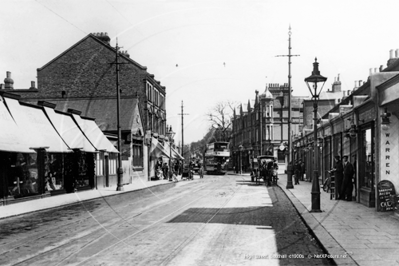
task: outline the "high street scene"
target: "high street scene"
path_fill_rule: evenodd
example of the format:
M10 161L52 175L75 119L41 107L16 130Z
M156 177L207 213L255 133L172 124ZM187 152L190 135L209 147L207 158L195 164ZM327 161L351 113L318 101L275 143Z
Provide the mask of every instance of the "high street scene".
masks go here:
M394 32L397 3L392 0L352 2L344 1L282 1L114 0L95 1L5 0L0 13L2 42L0 68L0 265L379 265L399 265L399 170L398 166L399 38Z

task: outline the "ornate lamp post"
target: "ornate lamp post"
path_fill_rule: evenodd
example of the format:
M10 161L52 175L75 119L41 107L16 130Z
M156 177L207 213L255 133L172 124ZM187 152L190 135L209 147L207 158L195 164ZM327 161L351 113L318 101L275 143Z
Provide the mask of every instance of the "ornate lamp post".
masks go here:
M172 173L171 175L172 171L171 164L172 148L172 143L175 133L176 132L173 132L172 128L170 125L169 130L167 130L166 134L169 140L170 149L169 166L169 171L168 173L169 177L169 181L172 181Z
M308 87L314 101L313 108L314 106L314 138L313 142L314 146L314 156L313 160L314 166L314 174L312 180L312 188L311 192L312 198L311 208L311 212L321 212L320 207L320 189L318 177L317 160L318 162L317 131L317 112L318 104L317 102L319 98L322 89L327 79L326 77L321 76L318 67L319 63L317 62L317 58L315 58L315 62L313 64L313 68L312 75L304 79ZM321 86L317 86L318 83L321 83Z

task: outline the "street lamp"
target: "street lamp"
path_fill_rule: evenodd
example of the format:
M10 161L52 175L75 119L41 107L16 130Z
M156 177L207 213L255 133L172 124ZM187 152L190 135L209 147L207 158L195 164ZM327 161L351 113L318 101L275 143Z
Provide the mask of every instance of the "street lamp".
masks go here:
M166 134L169 140L170 151L169 164L169 173L168 171L169 177L169 181L172 181L172 170L171 165L172 149L172 143L175 133L176 132L173 132L172 128L170 125L169 130L167 130Z
M317 160L318 162L317 131L317 109L318 107L317 102L319 98L322 89L327 79L326 77L321 76L318 67L319 63L317 62L317 58L315 58L315 62L313 64L313 68L312 75L304 79L308 87L314 101L314 136L313 140L314 150L314 156L313 160L314 166L314 175L312 179L312 187L311 196L312 194L311 212L321 212L320 207L320 189L318 177ZM316 84L321 83L320 89Z

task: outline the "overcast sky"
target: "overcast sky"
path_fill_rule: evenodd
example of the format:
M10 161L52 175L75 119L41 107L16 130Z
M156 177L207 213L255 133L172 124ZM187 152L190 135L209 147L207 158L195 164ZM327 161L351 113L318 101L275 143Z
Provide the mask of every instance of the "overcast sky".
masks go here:
M288 58L275 56L288 54L288 31L291 24L292 54L301 56L292 58L292 87L294 95L310 95L303 79L311 74L314 57L318 58L321 74L328 77L325 89L331 88L331 84L339 74L344 90L353 89L355 80L367 80L370 68L386 67L390 49L399 49L399 35L396 28L399 2L394 0L351 0L316 1L306 0L230 0L226 1L210 0L88 0L1 0L0 18L1 46L0 53L0 83L2 83L7 71L11 71L15 89L29 88L31 80L36 81L36 70L89 34L95 32L107 32L111 39L111 45L115 46L116 36L122 49L128 51L132 59L147 67L149 72L167 88L167 121L177 133L175 139L181 141L180 101L184 101L184 113L190 114L184 117L184 142L188 143L202 138L210 125L204 116L219 102L227 100L245 104L255 96L255 90L264 91L266 83L288 83Z

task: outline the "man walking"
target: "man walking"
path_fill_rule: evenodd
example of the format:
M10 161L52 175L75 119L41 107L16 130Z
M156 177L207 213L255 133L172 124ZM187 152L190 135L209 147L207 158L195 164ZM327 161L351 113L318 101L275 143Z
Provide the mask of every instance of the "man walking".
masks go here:
M341 189L343 180L343 166L340 156L336 155L334 159L335 159L335 162L334 169L331 170L334 172L335 180L335 194L337 199L342 199Z
M341 199L345 200L350 201L352 200L352 196L353 184L352 180L354 173L354 168L353 166L348 159L348 156L345 155L343 158L343 181L342 183L340 195L341 195Z

